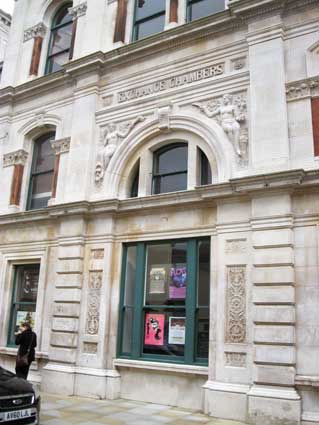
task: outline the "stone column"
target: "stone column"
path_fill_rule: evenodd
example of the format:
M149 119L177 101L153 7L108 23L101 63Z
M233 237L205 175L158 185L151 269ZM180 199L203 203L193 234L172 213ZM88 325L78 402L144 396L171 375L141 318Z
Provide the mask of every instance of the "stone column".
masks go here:
M61 154L63 154L69 152L70 144L70 138L64 138L60 139L52 140L51 144L56 156L54 166L54 171L52 183L51 196L50 204L54 203L55 198L56 198L58 179L59 172L60 168L60 164Z
M43 39L45 35L46 31L46 26L41 22L36 25L24 31L24 43L28 42L29 40L33 40L33 45L31 61L29 71L29 76L38 76L39 66L41 56Z
M85 23L78 18L86 16L87 6L87 2L85 1L77 5L68 9L69 14L73 17L73 25L72 30L71 43L69 55L69 59L77 58L81 56L83 38L83 34L85 31ZM78 35L82 36L80 40Z
M285 86L284 39L284 32L280 14L261 19L259 15L257 19L249 22L247 40L249 47L250 93L251 117L250 121L251 149L252 164L255 170L274 170L288 167L289 155L288 125Z
M126 28L127 12L127 0L118 0L117 11L116 16L116 20L114 34L113 42L115 43L120 42L125 42L125 32Z
M23 175L24 171L24 166L27 160L28 153L22 149L15 151L4 155L3 162L3 167L13 167L12 179L11 182L10 203L10 207L19 210L21 190L22 188Z
M249 401L248 406L250 423L258 425L266 423L270 425L277 425L281 423L296 425L300 423L301 407L300 398L294 387L295 377L296 352L295 321L295 286L293 240L293 223L290 194L284 194L263 196L253 198L252 203L253 272L252 276L253 284L253 297L254 349L253 364L254 370L253 385L249 393Z
M315 156L319 156L319 97L317 97L311 99L312 118L313 128L313 134L314 150L314 154Z

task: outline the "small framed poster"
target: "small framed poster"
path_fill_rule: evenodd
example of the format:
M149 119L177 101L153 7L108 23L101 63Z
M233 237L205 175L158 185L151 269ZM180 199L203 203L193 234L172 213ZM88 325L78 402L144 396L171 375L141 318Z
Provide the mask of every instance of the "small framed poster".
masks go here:
M169 320L169 331L168 342L169 344L180 345L184 345L185 343L186 318L184 317L170 317Z
M153 268L150 270L149 283L149 294L164 294L166 290L166 271L164 267L155 267L157 268Z
M187 275L187 270L185 266L183 267L172 267L170 271L169 299L185 299L186 297Z
M164 332L165 318L165 314L159 314L147 313L145 317L145 328L144 345L151 345L164 346Z

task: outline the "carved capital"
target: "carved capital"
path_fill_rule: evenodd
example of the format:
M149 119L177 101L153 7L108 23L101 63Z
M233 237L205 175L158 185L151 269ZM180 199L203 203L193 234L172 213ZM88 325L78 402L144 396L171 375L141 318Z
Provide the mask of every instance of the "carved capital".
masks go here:
M287 101L291 101L308 97L315 96L319 95L319 78L310 78L287 84L286 87L286 91Z
M66 138L57 139L52 141L51 142L51 146L53 150L54 150L56 155L69 152L70 146L70 137L68 137Z
M3 167L7 167L17 165L22 165L24 166L27 160L28 156L28 152L22 149L16 151L5 154L4 153L3 160Z
M45 36L47 28L46 27L44 24L45 23L40 22L34 26L29 28L24 31L24 42L25 42L31 39L39 36L43 38Z
M69 8L68 9L69 14L73 17L74 20L77 19L77 18L85 15L87 10L87 3L86 1L76 6Z

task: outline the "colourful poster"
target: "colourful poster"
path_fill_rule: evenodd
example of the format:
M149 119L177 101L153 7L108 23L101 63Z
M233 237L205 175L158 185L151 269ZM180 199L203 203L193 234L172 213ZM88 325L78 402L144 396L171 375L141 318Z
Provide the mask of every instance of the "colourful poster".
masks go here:
M152 268L150 271L150 279L149 290L149 294L161 294L165 293L166 273L166 272L165 268L161 267L156 267L158 268Z
M145 319L145 330L144 345L151 345L164 346L164 334L165 314L157 314L147 313Z
M187 271L186 267L173 267L170 271L170 275L169 298L172 299L185 299L186 297L187 275Z
M169 332L168 343L171 344L180 345L184 345L185 343L185 337L186 321L185 317L170 317L169 320Z

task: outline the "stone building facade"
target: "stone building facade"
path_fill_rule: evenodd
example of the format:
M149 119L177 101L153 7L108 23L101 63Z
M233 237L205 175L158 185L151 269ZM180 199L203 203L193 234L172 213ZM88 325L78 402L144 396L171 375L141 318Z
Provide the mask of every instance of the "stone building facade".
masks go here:
M25 318L33 323L38 336L37 358L30 377L46 391L112 399L119 397L200 409L215 417L241 420L258 425L319 425L319 32L319 0L237 0L223 1L191 0L73 0L16 0L0 88L0 182L0 362L12 369L16 350L13 343L13 331Z
M8 36L10 28L11 22L11 16L0 9L0 78L1 80L1 76L6 47L8 40Z

